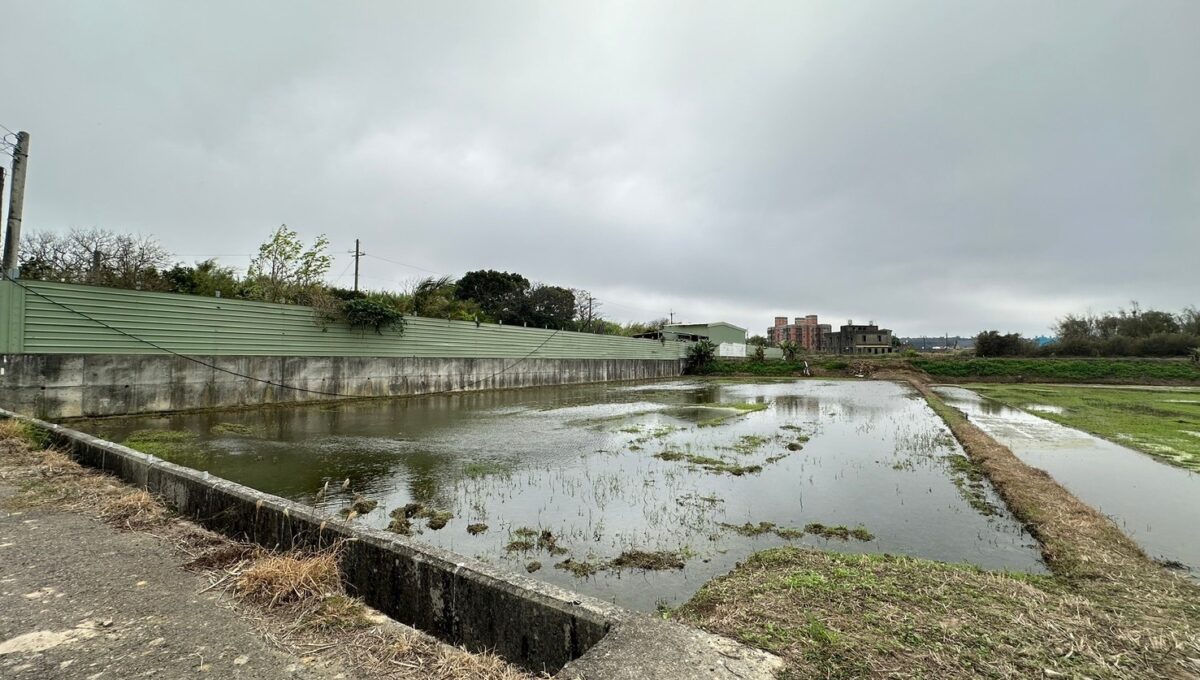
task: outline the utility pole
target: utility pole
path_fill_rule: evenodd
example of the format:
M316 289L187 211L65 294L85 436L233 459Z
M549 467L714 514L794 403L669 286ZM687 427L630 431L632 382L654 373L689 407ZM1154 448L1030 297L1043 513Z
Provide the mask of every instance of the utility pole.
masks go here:
M673 324L674 322L674 318L673 320L674 314L673 309L670 309L669 312L670 319L670 323Z
M355 248L352 253L354 256L354 284L353 289L356 294L359 289L359 269L360 257L365 254L360 248L360 239L355 239Z
M4 276L11 279L18 278L19 249L26 169L30 136L26 131L17 132L17 141L13 152L12 173L8 216L3 255L2 267Z

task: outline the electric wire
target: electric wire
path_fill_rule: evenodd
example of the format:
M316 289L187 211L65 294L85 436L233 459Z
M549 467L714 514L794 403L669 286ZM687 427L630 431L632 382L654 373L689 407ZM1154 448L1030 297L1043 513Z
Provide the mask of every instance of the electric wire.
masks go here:
M2 278L11 282L23 290L66 310L90 322L146 345L166 354L178 357L226 374L264 384L304 393L343 398L362 399L364 395L347 394L299 387L260 378L224 368L202 360L164 347L154 342L105 323L25 285L19 281L4 274ZM530 352L486 377L480 378L461 387L413 394L394 396L413 397L434 396L453 393L495 378L528 359L548 344L562 329L557 329Z

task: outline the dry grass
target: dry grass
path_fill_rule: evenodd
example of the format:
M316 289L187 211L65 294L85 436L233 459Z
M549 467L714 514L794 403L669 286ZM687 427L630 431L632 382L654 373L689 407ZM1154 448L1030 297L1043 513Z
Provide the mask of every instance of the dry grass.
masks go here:
M298 603L341 592L341 581L336 550L314 553L294 553L272 554L258 559L238 575L235 584L235 590L239 596L269 607Z
M166 507L156 498L144 490L140 490L127 493L108 500L102 503L99 514L100 518L110 523L130 529L143 528L160 524L167 518L168 514Z

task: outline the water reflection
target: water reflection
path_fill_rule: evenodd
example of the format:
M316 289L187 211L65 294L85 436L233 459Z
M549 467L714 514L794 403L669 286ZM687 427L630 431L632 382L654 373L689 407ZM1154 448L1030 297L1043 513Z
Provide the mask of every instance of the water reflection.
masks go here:
M627 386L573 386L441 396L429 398L103 421L84 428L118 442L140 429L171 429L196 433L197 439L171 458L264 491L310 503L333 515L356 493L380 501L379 508L355 521L383 528L390 522L389 512L415 502L454 514L440 531L414 517L415 538L518 570L535 559L544 565L534 576L635 608L652 610L657 602L680 603L710 578L727 572L750 552L789 541L776 534L742 535L727 526L764 522L798 530L810 523L866 527L876 538L865 542L824 539L810 533L789 542L836 550L903 553L994 568L1042 571L1034 541L1007 512L985 516L969 499L1001 506L989 486L971 490L952 474L948 461L961 452L943 424L907 386L883 382L823 381L676 381ZM567 560L603 563L628 549L674 551L685 558L685 569L660 572L604 571L583 580L553 565ZM523 529L550 530L565 553L556 555L535 545L522 550ZM476 536L465 530L473 522L489 526ZM332 493L317 498L327 481Z
M1078 497L1112 518L1153 558L1185 564L1194 575L1200 576L1200 542L1195 523L1200 514L1200 475L1160 462L1149 456L983 397L969 390L955 387L936 387L937 391L952 405L964 411L975 424L1009 448L1026 463L1045 470Z

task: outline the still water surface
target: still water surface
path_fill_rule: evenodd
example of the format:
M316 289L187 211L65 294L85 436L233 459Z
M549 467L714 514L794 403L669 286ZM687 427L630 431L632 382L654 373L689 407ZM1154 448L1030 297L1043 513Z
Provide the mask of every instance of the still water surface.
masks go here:
M909 386L881 381L674 381L644 384L573 386L447 395L427 398L98 421L83 428L117 442L145 429L183 430L197 436L167 458L261 490L316 506L332 514L347 506L354 493L379 502L379 507L354 521L382 528L390 524L389 512L413 501L454 514L439 531L416 519L417 539L519 571L535 560L543 565L535 577L640 610L682 603L710 578L726 573L753 551L788 543L832 550L904 554L1000 569L1044 572L1035 542L1007 512L987 482L975 486L975 507L967 501L969 482L949 464L961 450L941 421ZM553 566L567 559L601 564L630 549L679 552L687 566L664 571L609 569L584 578ZM800 529L811 523L866 527L874 539L783 538L773 532L747 537L728 527L751 522ZM564 552L505 550L524 527L551 531ZM704 467L706 458L749 469L740 475ZM766 410L748 411L720 405L763 403ZM487 523L487 531L473 536L465 528L472 523ZM992 504L995 515L975 509ZM328 481L330 493L317 495ZM352 491L340 491L347 478Z
M965 388L953 387L935 387L948 403L964 411L973 422L1028 464L1046 471L1079 498L1110 517L1154 559L1182 563L1197 577L1200 573L1200 475L1159 461L1148 455L985 398Z

